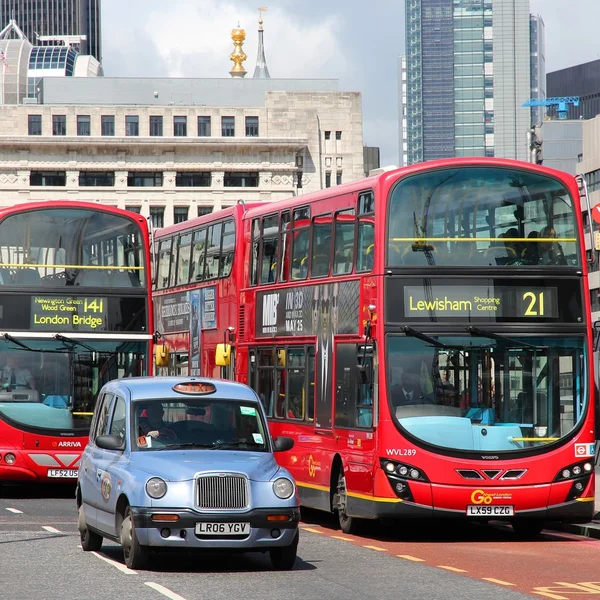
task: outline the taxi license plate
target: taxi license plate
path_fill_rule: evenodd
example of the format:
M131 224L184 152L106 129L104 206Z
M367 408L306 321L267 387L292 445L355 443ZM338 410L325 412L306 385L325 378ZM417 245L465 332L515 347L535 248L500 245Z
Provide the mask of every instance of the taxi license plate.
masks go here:
M217 536L242 535L248 535L250 532L250 523L246 522L238 523L225 523L202 522L196 523L195 532L198 535L213 535Z
M497 516L514 516L514 507L511 505L492 505L494 506L486 505L469 505L466 512L467 516L478 516L482 517Z
M48 469L48 478L78 478L78 469Z

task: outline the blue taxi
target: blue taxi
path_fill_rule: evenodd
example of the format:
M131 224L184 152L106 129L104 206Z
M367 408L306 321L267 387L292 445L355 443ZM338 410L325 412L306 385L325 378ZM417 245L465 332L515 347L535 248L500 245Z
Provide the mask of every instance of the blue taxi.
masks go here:
M300 512L295 484L289 472L276 463L273 452L290 450L294 441L287 437L271 438L262 406L255 392L245 385L225 381L191 377L147 377L115 380L105 385L99 393L88 444L82 457L76 491L81 545L84 551L99 550L105 537L122 544L126 566L133 569L144 569L150 551L175 549L196 550L236 550L269 552L273 568L281 570L293 568L297 552Z

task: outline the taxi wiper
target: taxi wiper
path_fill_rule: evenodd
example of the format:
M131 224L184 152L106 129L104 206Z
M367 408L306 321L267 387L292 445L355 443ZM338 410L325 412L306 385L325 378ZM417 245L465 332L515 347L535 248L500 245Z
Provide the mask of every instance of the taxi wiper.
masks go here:
M77 340L68 337L61 334L55 334L54 338L59 341L60 341L75 345L78 345L92 352L97 352L93 347Z
M450 347L442 342L419 331L413 328L405 325L402 329L407 336L415 337L432 345L436 347L445 348Z
M469 334L475 337L483 337L505 342L519 347L528 348L535 350L547 348L546 346L537 346L508 337L475 327L470 326L465 329Z
M244 439L242 440L233 441L227 442L215 442L212 446L211 444L211 449L218 449L230 446L233 447L238 447L244 445L248 445L248 440Z
M186 443L176 444L170 444L166 446L158 448L149 448L152 450L156 450L160 451L165 450L179 449L188 448L214 448L213 444L207 444L191 442Z

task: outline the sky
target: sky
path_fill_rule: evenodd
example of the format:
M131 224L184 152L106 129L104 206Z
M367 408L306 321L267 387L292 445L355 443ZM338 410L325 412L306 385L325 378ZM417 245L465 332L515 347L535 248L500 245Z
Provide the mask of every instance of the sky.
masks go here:
M361 92L363 102L364 144L381 147L381 165L398 165L398 56L404 53L404 0L342 0L336 3L313 0L261 0L265 3L248 0L102 0L103 64L106 76L173 77L228 77L233 64L228 58L232 51L231 30L239 23L247 32L244 50L248 57L245 67L251 78L256 63L258 6L268 6L263 16L267 64L272 78L338 78L340 90ZM542 16L546 26L546 68L548 72L600 58L600 45L597 41L597 24L600 20L600 0L530 0L531 12Z

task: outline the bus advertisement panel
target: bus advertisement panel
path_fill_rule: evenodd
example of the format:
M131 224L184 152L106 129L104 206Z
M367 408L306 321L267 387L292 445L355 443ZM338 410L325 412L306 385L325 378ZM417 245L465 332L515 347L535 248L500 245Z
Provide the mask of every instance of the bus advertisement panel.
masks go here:
M4 208L0 215L0 481L75 481L82 451L87 442L96 396L103 384L115 378L150 374L152 365L150 358L153 326L151 310L148 228L144 218L127 211L81 202L52 201Z

